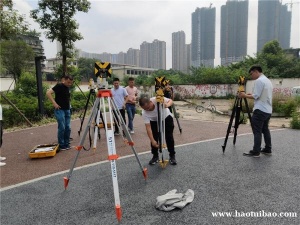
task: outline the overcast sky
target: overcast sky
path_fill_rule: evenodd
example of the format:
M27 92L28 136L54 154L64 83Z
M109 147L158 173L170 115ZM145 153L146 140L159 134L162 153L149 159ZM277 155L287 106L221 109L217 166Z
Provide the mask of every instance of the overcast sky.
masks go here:
M209 7L212 2L212 7L216 7L216 11L217 15L216 19L217 23L216 28L216 54L215 64L220 64L220 42L219 38L220 34L220 6L226 4L226 0L213 0L209 1L203 0L194 1L190 0L174 0L164 1L142 0L129 1L101 0L90 0L91 4L91 8L88 13L78 13L76 17L79 27L79 31L85 39L76 42L75 46L83 51L93 53L99 53L106 52L115 54L122 51L126 53L129 48L140 49L140 44L144 41L151 42L155 39L166 42L167 54L167 69L171 68L172 64L172 33L183 30L186 35L186 43L191 44L191 15L197 7ZM256 51L257 27L257 14L258 0L249 0L249 25L250 29L248 32L248 54L252 56ZM29 16L30 10L37 8L37 0L14 0L14 8L27 17L27 21L31 24L31 28L43 33L38 24L33 21ZM294 3L292 9L292 21L291 48L300 48L299 21L300 4ZM56 42L51 42L42 35L43 45L45 52L46 58L54 58L57 50L56 46ZM283 4L292 2L290 0L283 0ZM292 0L295 3L300 1Z

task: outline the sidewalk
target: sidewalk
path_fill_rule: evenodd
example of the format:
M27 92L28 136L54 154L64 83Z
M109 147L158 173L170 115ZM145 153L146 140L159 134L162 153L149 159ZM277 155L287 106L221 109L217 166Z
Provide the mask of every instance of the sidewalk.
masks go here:
M1 156L6 157L6 165L0 168L1 176L1 187L12 185L32 179L69 169L75 157L76 151L74 147L79 144L81 137L77 134L81 124L79 120L74 120L71 125L72 129L71 137L74 139L71 144L73 148L70 150L57 153L56 156L48 158L32 159L29 158L29 152L35 145L56 143L57 128L57 124L55 124L25 129L3 134L3 144L1 150ZM185 144L215 138L225 137L228 123L205 121L179 119L182 130L182 134L180 134L176 121L174 120L175 126L174 133L175 145ZM87 151L82 150L79 156L76 166L81 166L102 161L107 159L107 150L106 137L103 129L100 130L101 138L97 143L97 148L95 152L93 150ZM132 135L136 150L138 153L150 151L150 143L146 133L145 127L142 117L136 114L134 125L135 134ZM117 154L124 156L133 153L130 147L123 140L122 136L115 136ZM239 127L239 133L251 133L251 129L247 124ZM87 135L84 145L87 149L89 146L89 139ZM86 118L81 135L85 128L85 124L89 118ZM150 158L142 163L147 165Z

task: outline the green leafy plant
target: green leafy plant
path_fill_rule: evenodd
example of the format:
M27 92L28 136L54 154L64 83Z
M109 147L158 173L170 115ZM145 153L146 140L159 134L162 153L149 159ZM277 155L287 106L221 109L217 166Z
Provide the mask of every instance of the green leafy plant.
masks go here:
M273 107L273 112L276 113L281 113L285 115L283 116L291 116L292 112L296 110L297 106L298 104L299 106L299 102L294 98L284 96L281 94L276 94L278 95L274 95L272 103Z
M293 129L300 129L300 113L295 111L293 111L291 115L292 115L292 120L290 122L290 127Z

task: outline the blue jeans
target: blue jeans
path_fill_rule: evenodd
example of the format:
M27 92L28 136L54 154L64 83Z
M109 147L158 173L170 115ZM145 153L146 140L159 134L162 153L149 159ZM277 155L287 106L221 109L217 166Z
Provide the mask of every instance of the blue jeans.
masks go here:
M271 150L272 147L271 142L271 137L269 127L269 122L271 115L271 114L266 113L261 111L261 110L256 109L253 113L253 115L251 119L251 124L254 137L254 142L253 151L256 152L260 152L261 150L262 136L263 133L265 144L265 149L267 150Z
M126 108L128 116L128 126L129 130L133 130L133 120L136 112L136 108L135 105L131 104L126 104Z
M54 114L58 123L58 131L57 135L58 139L58 143L60 147L61 148L65 148L69 147L70 136L71 130L71 124L70 126L71 118L71 114L70 110L66 110L58 109L59 110L54 110Z

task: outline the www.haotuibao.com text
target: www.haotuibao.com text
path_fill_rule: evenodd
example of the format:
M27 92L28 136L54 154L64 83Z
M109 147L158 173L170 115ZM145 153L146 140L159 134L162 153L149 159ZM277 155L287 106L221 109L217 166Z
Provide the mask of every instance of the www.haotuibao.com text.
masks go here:
M235 211L227 212L211 212L212 216L215 217L229 217L233 218L242 217L246 218L249 217L270 217L287 218L294 218L298 217L297 212L270 212L262 210L260 211L255 212L253 211L246 212L234 210Z

